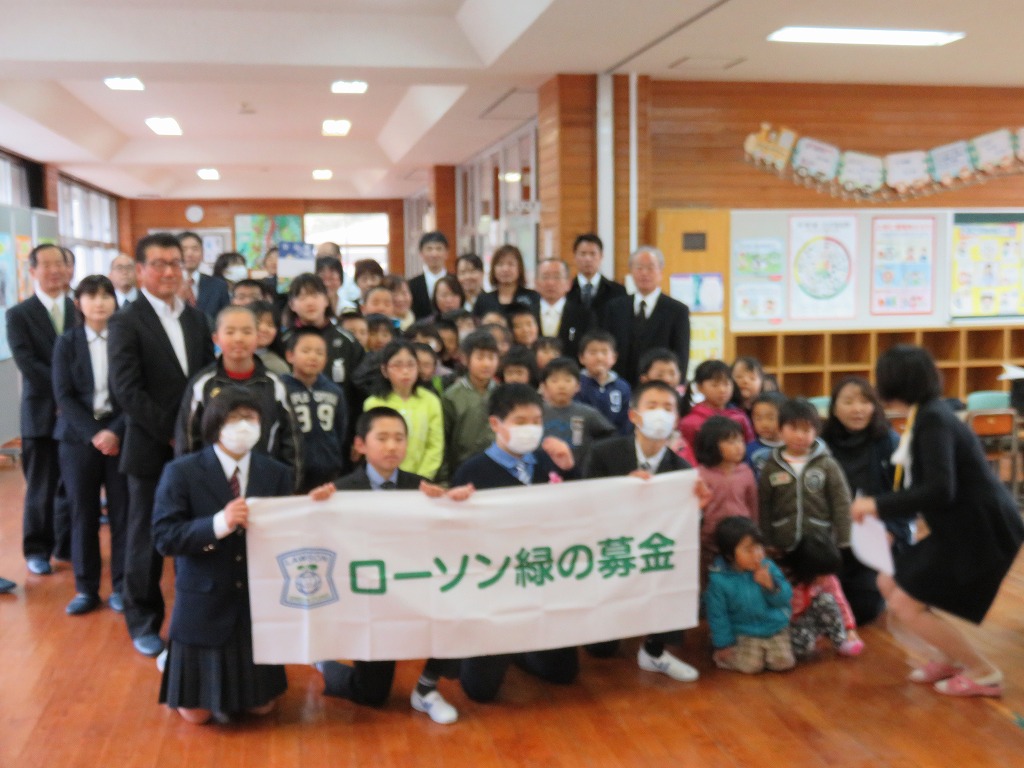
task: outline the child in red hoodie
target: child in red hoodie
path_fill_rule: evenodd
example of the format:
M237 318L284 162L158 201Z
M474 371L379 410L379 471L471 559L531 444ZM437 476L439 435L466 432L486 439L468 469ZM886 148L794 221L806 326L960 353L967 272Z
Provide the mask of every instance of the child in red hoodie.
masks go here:
M733 392L733 383L729 366L721 360L706 360L696 367L693 379L688 386L684 406L685 414L680 422L680 432L689 445L693 445L698 431L707 419L716 415L724 416L740 425L745 443L753 441L756 437L749 419L741 409L730 403ZM695 390L704 398L694 405Z

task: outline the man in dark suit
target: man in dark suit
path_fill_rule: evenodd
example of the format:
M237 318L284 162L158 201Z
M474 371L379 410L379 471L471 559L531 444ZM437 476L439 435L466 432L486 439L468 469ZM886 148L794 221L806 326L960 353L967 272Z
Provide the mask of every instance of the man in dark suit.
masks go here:
M204 251L201 237L193 232L186 231L177 236L182 251L184 264L183 280L178 294L185 302L202 310L210 323L211 327L220 310L231 302L227 283L223 280L200 272L199 267L203 261Z
M23 551L29 571L40 576L51 574L50 557L65 546L69 537L69 519L56 520L55 501L59 481L58 443L53 436L56 419L56 407L52 384L53 349L58 336L75 324L75 307L66 290L72 261L64 250L54 245L39 245L29 253L29 270L35 285L34 295L9 309L6 314L8 343L22 378L20 418L23 468L26 484L23 519Z
M626 290L621 284L607 279L600 272L603 256L603 243L596 234L589 233L579 235L574 242L573 251L577 275L568 294L569 299L589 308L600 318L606 304L612 299L626 295Z
M604 328L615 335L618 355L614 370L633 386L638 382L638 362L645 351L656 347L664 347L676 353L684 376L688 366L690 340L689 310L684 304L662 293L660 289L665 260L660 250L652 246L641 246L630 256L629 267L636 289L635 295L618 297L607 304L601 321Z
M108 277L114 286L117 309L121 309L138 297L138 289L136 284L135 263L133 258L124 253L120 253L112 260Z
M566 295L570 285L568 264L559 259L545 259L538 265L536 275L536 288L541 297L536 313L541 335L559 338L562 343L562 354L574 360L578 358L578 345L583 336L597 323L592 311L583 305L568 299Z
M108 344L111 390L128 416L120 469L128 476L130 498L126 534L124 593L126 623L137 651L156 657L164 648L159 633L164 616L164 604L159 583L163 564L152 545L151 526L154 495L163 466L173 457L173 438L176 413L189 377L214 360L212 341L204 314L178 297L182 281L182 251L174 236L162 232L140 239L136 251L136 269L141 290L139 298L111 318Z
M425 318L434 313L432 300L434 288L438 280L448 274L446 267L449 250L448 240L444 234L438 231L423 234L419 243L419 253L423 266L423 273L407 281L413 298L412 310L417 320Z

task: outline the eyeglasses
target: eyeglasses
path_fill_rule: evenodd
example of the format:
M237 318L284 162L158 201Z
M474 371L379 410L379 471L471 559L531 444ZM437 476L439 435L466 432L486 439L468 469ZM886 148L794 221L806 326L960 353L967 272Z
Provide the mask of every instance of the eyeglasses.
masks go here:
M183 268L183 262L179 260L174 261L162 260L157 260L150 261L145 263L146 268L156 271L175 271Z

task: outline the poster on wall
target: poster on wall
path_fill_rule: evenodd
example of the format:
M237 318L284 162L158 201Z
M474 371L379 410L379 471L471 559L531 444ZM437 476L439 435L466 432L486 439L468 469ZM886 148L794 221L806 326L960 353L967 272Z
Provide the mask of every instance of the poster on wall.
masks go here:
M734 241L732 257L732 312L735 320L754 320L781 321L784 302L784 285L785 247L783 241L777 238L740 238Z
M789 317L793 319L834 319L855 317L855 292L856 216L819 216L800 215L789 217Z
M299 242L303 241L302 220L301 215L284 215L272 216L256 214L235 215L235 228L234 237L237 251L245 256L249 268L257 267L262 261L264 255L269 248L281 242Z
M723 315L697 315L690 317L690 352L687 376L687 380L692 381L697 366L704 360L720 360L725 359L724 339L725 331L725 324Z
M876 217L872 219L871 278L870 310L873 315L897 315L930 314L934 305L935 219L931 217L907 218Z
M1009 316L1024 314L1022 303L1022 282L1024 275L1022 268L1022 247L1024 243L1024 214L954 214L952 233L952 264L951 315L955 318Z
M10 233L0 231L0 320L6 328L6 311L18 302L18 280L16 256L13 238ZM5 360L11 358L11 351L7 340L7 336L4 332L0 337L0 360Z
M305 273L315 273L315 247L312 243L282 241L279 245L277 280L277 294L287 294L295 277Z
M26 299L33 293L33 280L29 271L29 256L33 247L31 237L27 235L15 235L15 247L17 267L17 297L19 301Z
M721 273L678 273L670 275L670 296L686 305L691 313L719 313L723 311L724 305L724 288L723 277Z

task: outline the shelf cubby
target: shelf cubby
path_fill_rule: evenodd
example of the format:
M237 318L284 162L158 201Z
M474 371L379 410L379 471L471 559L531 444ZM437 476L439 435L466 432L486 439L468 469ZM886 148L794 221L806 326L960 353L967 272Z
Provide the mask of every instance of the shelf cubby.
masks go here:
M783 368L795 366L823 366L825 362L825 340L824 333L796 333L784 335L782 339L782 364Z
M911 330L905 330L903 331L879 331L875 333L875 360L892 347L898 344L917 344L917 335L915 331Z
M938 364L947 363L954 363L959 364L961 360L961 333L959 329L934 329L922 331L921 338L921 346L929 351Z
M736 337L735 352L735 357L745 356L754 357L760 361L766 370L775 370L779 366L780 360L779 356L780 338L778 334L758 334L756 335L745 335Z
M866 368L848 368L844 367L840 369L833 367L829 372L827 379L828 390L825 394L831 394L838 382L848 376L858 376L871 382L872 377L872 373L870 369Z
M1004 342L1005 336L1003 328L987 328L983 329L967 329L964 345L966 359L993 361L1000 363L1005 359Z
M965 388L964 395L981 390L1006 390L1006 383L997 378L1003 371L1002 365L971 365L965 368Z
M825 390L824 373L820 371L816 372L809 371L803 372L793 372L787 371L782 374L780 384L783 392L789 397L813 397L829 394Z
M871 358L871 352L870 335L860 332L843 332L841 333L831 333L830 338L830 361L833 366L847 364L867 365Z

